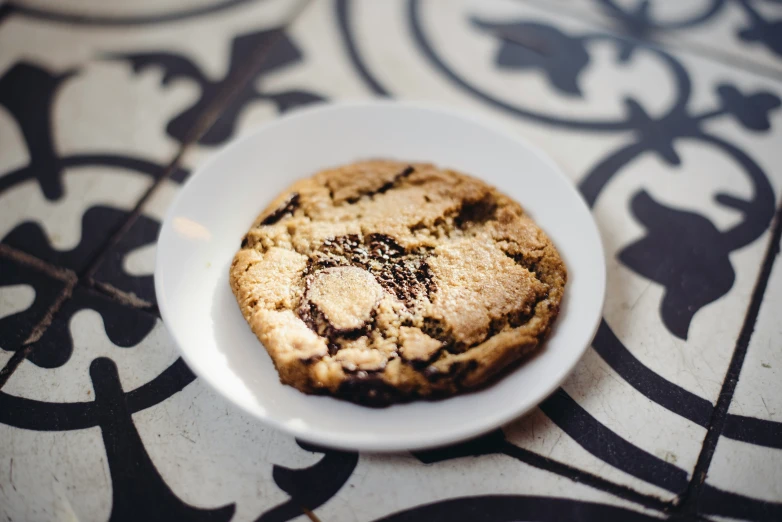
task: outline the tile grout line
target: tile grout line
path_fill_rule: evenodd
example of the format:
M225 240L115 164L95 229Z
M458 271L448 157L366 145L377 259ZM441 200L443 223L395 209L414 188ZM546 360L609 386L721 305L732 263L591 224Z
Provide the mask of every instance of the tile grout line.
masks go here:
M677 512L692 514L697 513L697 503L707 476L709 468L726 421L729 407L733 397L767 287L773 266L780 251L780 241L782 237L782 204L777 209L772 228L771 236L751 298L740 333L738 337L724 381L709 423L706 435L689 484L682 496Z
M257 75L270 50L276 45L285 29L310 5L310 0L302 0L290 17L284 24L277 28L271 40L255 51L257 57L253 67L249 67L238 74L233 84L226 87L198 118L191 133L185 139L177 152L164 169L160 177L154 180L152 184L136 203L128 216L100 247L92 259L88 260L86 268L77 273L62 267L57 267L26 253L0 244L0 255L4 249L23 260L22 263L38 268L47 273L67 273L66 287L45 312L42 319L33 328L23 344L0 371L0 390L17 368L27 357L33 349L37 340L42 336L63 304L70 298L74 289L79 286L94 290L120 303L140 309L159 317L157 306L151 306L147 309L137 306L144 301L112 287L103 285L93 280L95 272L111 248L119 242L137 220L144 206L164 181L170 177L179 165L184 154L216 121L222 109L227 106L239 90Z
M285 29L303 10L309 4L309 0L304 0L298 10L293 12L292 17L282 26L277 28L273 37L267 42L257 48L253 53L256 57L253 66L248 67L239 72L222 91L216 97L215 101L206 108L198 118L191 132L184 140L177 153L165 168L162 175L157 179L153 183L145 193L137 202L130 214L123 223L104 243L92 260L87 264L87 268L79 274L80 281L88 285L105 256L112 247L117 244L139 217L144 206L164 181L170 178L173 173L179 166L186 151L196 143L198 139L206 133L218 119L222 111L247 84L258 74L261 66L267 58L270 50L276 45Z
M52 264L19 249L4 243L0 243L0 257L4 257L12 260L22 265L29 266L53 278L66 282L72 278L75 278L75 272L69 269Z
M8 380L18 367L27 357L32 351L35 345L52 322L56 314L62 306L71 296L76 285L76 281L70 281L60 293L52 304L47 310L37 324L32 328L30 333L20 347L14 353L7 363L0 371L0 388L1 390Z
M89 282L110 249L118 243L120 239L124 236L136 221L145 205L156 191L159 186L172 175L178 166L182 156L187 146L185 144L177 153L168 165L164 168L160 177L154 180L152 184L136 203L130 213L116 230L106 239L93 257L86 263L86 267L78 273L79 282L86 286L90 286Z
M701 59L741 69L746 72L777 82L782 82L782 71L759 63L753 60L744 60L740 57L694 42L684 41L675 36L667 40L657 37L644 38L636 36L626 30L620 25L605 22L595 17L588 10L574 9L566 7L562 10L552 8L550 4L536 0L520 0L526 4L550 13L563 14L572 19L604 31L609 32L618 37L646 47L654 47L666 53L675 52L682 52ZM620 19L616 15L599 11L600 15L621 23ZM658 30L660 34L666 30ZM582 16L590 16L584 19Z
M46 310L36 324L32 327L22 343L0 371L0 390L2 388L16 369L26 358L32 350L35 342L39 340L52 321L56 313L70 297L77 283L77 278L74 272L48 263L24 252L4 244L0 244L0 255L23 265L31 267L55 279L62 281L65 285L53 302Z
M98 293L115 301L140 310L149 311L157 308L156 306L132 293L121 290L110 284L92 279L86 282L86 287Z

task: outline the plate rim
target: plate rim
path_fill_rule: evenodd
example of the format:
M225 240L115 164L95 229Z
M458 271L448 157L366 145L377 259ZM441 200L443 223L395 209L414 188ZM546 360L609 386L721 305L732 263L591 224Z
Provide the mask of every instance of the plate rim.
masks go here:
M444 446L477 437L523 416L536 407L559 388L575 368L591 345L603 318L607 283L607 265L603 241L593 213L575 184L549 155L523 137L516 134L500 122L475 112L435 102L405 101L386 99L362 99L319 103L290 112L258 125L244 135L232 139L194 169L184 182L166 210L156 242L155 266L153 275L155 292L161 319L180 356L194 374L225 400L261 423L303 440L339 450L382 453L419 450ZM262 133L269 132L279 125L320 113L335 112L345 109L375 108L373 107L395 107L425 110L465 120L508 138L535 156L565 183L590 218L588 225L596 239L601 269L598 275L600 279L597 313L587 341L568 364L563 365L563 370L557 379L552 379L538 399L528 402L522 407L509 409L506 413L491 421L467 426L457 432L424 438L415 443L400 441L378 441L371 438L353 438L332 432L303 428L280 421L269 415L263 416L236 401L219 387L207 376L192 369L196 364L185 349L175 330L169 327L171 316L164 288L164 264L161 246L173 232L172 225L177 209L187 196L187 189L196 178L203 177L213 164ZM545 339L544 344L550 342L551 334ZM434 405L438 401L428 401Z

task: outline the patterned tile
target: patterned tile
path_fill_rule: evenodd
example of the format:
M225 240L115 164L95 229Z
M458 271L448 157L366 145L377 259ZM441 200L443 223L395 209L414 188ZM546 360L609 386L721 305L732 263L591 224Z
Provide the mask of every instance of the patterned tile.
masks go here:
M147 457L131 419L131 413L159 403L192 382L193 376L176 355L164 327L156 317L124 306L87 290L78 288L55 316L51 326L35 344L32 353L11 376L0 393L0 421L4 442L0 447L5 476L0 482L1 512L10 519L60 520L69 516L81 520L121 520L125 517L162 520L160 513L166 513L170 519L179 519L188 512L162 481ZM138 506L134 494L140 484L148 484L150 492Z
M512 1L411 2L375 3L340 1L314 3L286 32L307 59L263 79L272 90L305 90L331 100L381 95L437 102L486 114L547 151L580 188L596 213L609 263L609 289L604 320L592 350L559 392L542 406L544 422L526 419L509 429L528 447L642 492L673 501L687 487L744 318L735 312L747 307L764 252L781 180L775 170L782 119L779 85L756 75L736 76L730 67L687 55L671 54L618 38L588 24L552 15L549 11ZM525 423L542 428L531 438Z
M425 99L482 112L500 120L515 132L544 148L577 183L595 208L610 266L606 318L594 346L559 395L543 405L543 412L508 427L509 440L646 494L672 500L684 490L693 469L743 318L733 310L746 308L763 254L780 179L771 177L781 123L778 86L757 76L734 77L728 67L692 57L666 54L612 37L588 25L554 17L550 13L513 2L460 2L457 10L452 4L387 2L382 4L338 1L313 3L288 30L283 45L269 54L287 56L290 43L301 52L301 58L281 69L266 71L257 83L273 92L307 92L331 100L390 94L398 98ZM103 272L104 280L151 301L152 247L158 224L140 223L113 256L123 271ZM282 111L279 106L256 117L243 117L254 110L249 102L240 114L236 136ZM533 33L536 43L547 46L547 59L534 56L515 38ZM167 187L145 213L157 221L172 196ZM185 160L193 168L214 150L200 145ZM706 277L688 267L692 255L707 266ZM131 285L126 274L146 275L144 287ZM680 236L665 235L666 225L686 232ZM720 251L722 258L698 253ZM655 137L661 132L671 135L670 139ZM600 435L583 437L582 430ZM750 103L756 111L742 111Z
M566 496L576 501L571 505L549 507L555 512L564 512L568 509L590 511L580 501L595 502L635 510L638 506L530 466L504 455L478 459L466 456L440 460L404 454L386 456L325 451L291 439L272 430L265 430L251 420L243 417L197 381L161 406L136 414L134 418L147 448L162 475L171 486L184 479L193 482L184 490L195 499L212 499L209 504L215 506L235 500L237 520L251 519L263 513L261 520L283 520L299 512L297 504L313 510L321 520L360 521L379 519L392 513L411 509L409 520L433 520L434 516L416 506L442 501L438 508L441 517L456 511L461 496L477 497L474 508L482 512L490 502L501 504L488 496L504 497L509 504L517 503L517 513L534 513L537 497ZM217 487L198 483L197 477L205 472L216 478ZM238 469L246 479L238 486L232 478ZM181 443L154 443L159 434L164 442L180 438ZM294 498L288 499L281 489Z
M93 360L102 357L109 358L116 364L123 389L131 391L148 382L178 359L175 352L171 350L168 335L162 324L155 316L139 311L134 311L104 296L78 287L72 296L55 315L51 325L34 345L30 355L17 369L3 388L3 392L33 400L48 402L83 402L92 400L90 369Z
M211 0L120 3L76 0L25 0L0 9L0 58L0 235L4 242L75 270L83 270L214 103L220 99L225 108L186 151L180 168L156 187L127 233L100 259L91 289L77 288L0 393L0 518L27 519L305 520L303 506L325 521L469 519L506 520L509 514L543 520L653 520L674 506L689 484L761 268L781 187L782 84L698 56L640 45L605 32L605 16L583 8L595 0L570 0L568 8L585 16L558 16L534 1L490 0L365 2L346 0L315 1L283 31L275 30L299 5L279 0ZM565 384L530 415L474 441L439 450L383 456L330 451L293 440L246 417L197 380L178 357L159 318L138 307L153 309L154 244L163 214L186 177L224 143L285 112L314 102L376 96L429 101L486 115L546 151L580 188L598 220L610 269L604 320L591 349ZM776 520L782 517L779 481L778 391L775 312L782 278L774 270L734 398L697 507L713 520ZM716 6L708 20L646 36L686 39L770 68L776 34L756 20L744 43L731 41L738 14L758 10L769 24L775 22L774 2L703 0L684 7L655 1L648 11L657 25L670 25ZM5 350L39 311L40 275L9 271L0 258L0 346ZM633 1L599 2L631 11Z
M657 519L661 514L561 476L529 466L508 450L477 459L468 455L494 452L496 443L512 448L495 435L481 442L489 451L473 448L385 456L335 452L298 442L242 414L198 380L182 365L160 321L144 312L128 308L85 290L78 290L53 321L50 343L72 348L70 358L58 365L42 366L36 357L22 363L0 393L0 513L11 519L59 520L71 516L83 521L136 519L289 520L302 514L301 506L315 511L322 520L366 521L402 512L408 521L450 517L464 510L465 497L471 497L469 509L478 514L493 510L569 518L575 516L647 521Z
M744 431L741 426L741 419L757 419L777 424L777 429L782 428L782 395L780 391L782 380L782 354L779 349L779 342L782 337L782 325L778 320L778 313L782 306L782 263L778 258L779 246L777 244L777 255L755 326L732 401L729 408L729 413L733 417L726 427L726 435L732 437L743 437ZM768 438L749 438L746 442L769 442ZM779 445L782 450L782 431L780 431Z
M567 9L578 15L589 17L610 28L637 38L648 39L671 46L681 47L741 66L763 71L778 78L782 77L782 7L776 0L694 0L687 2L673 2L662 0L560 0L551 3L544 0L528 0L540 6L556 10Z
M93 277L94 284L104 290L121 296L136 306L149 307L156 303L153 278L157 236L168 205L172 202L181 184L189 173L186 169L178 168L169 179L164 180L144 204L138 218L120 240L106 252Z
M302 89L267 89L265 83L268 78L286 70L305 59L299 47L283 32L272 32L267 30L254 33L233 33L230 52L223 56L224 82L236 79L240 88L233 89L231 97L224 100L223 110L208 129L186 149L181 161L181 168L172 175L172 183L166 183L141 210L141 216L115 246L110 249L94 275L95 283L112 291L118 290L138 300L137 305L148 306L155 303L152 279L154 256L154 244L162 217L178 186L193 169L231 139L284 112L323 100L320 96ZM189 63L186 69L195 71L181 76L185 83L195 83L201 87L201 95L191 108L170 117L165 125L168 132L182 139L192 126L192 113L201 112L216 99L222 81L207 81L199 71L199 66L191 62L187 56L168 54L151 61L149 57L135 60L136 66L158 65L166 68L169 62L175 71ZM256 59L250 51L257 46L270 42L274 38L274 53ZM244 76L247 61L258 60L259 66Z
M232 1L222 5L171 5L168 17L162 5L140 5L135 8L74 3L11 3L3 9L0 33L0 131L6 137L0 145L0 237L2 241L45 260L81 272L94 262L101 249L181 148L199 130L199 122L257 60L257 54L275 38L276 28L284 24L300 5L299 0Z
M774 520L782 517L782 418L782 403L780 399L782 388L782 356L779 349L780 329L778 317L782 299L782 268L777 256L768 284L728 413L723 431L710 466L700 508L705 513L731 516L737 519L758 520ZM738 495L752 500L735 501Z
M24 254L13 251L0 244L0 370L9 361L14 352L23 346L33 333L36 328L45 318L52 307L75 282L75 276L63 270L46 265Z

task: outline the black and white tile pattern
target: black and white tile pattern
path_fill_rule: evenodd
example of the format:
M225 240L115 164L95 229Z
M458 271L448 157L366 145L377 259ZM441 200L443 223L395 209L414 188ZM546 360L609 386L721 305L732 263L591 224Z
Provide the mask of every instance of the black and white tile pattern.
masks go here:
M672 2L665 0L556 0L549 2L542 0L525 0L556 9L566 6L609 28L632 37L688 49L721 61L739 64L760 73L782 78L782 4L776 0L693 0L686 2Z
M782 416L778 312L782 298L777 212L782 184L782 59L779 54L779 3L771 0L707 0L688 3L585 0L396 0L392 1L174 0L133 3L29 0L0 6L0 321L0 516L12 520L305 520L311 514L324 521L415 520L782 520ZM581 190L598 220L610 269L604 319L591 349L565 384L533 413L475 441L439 450L385 456L324 450L265 428L221 400L179 360L155 306L152 277L156 236L165 210L188 175L225 142L282 113L313 103L368 97L426 100L483 113L547 151Z
M45 331L46 325L49 321L48 312L56 303L68 297L76 279L72 273L46 264L25 254L13 251L0 245L0 362L3 368L9 363L14 353L25 348ZM0 378L5 379L1 373Z

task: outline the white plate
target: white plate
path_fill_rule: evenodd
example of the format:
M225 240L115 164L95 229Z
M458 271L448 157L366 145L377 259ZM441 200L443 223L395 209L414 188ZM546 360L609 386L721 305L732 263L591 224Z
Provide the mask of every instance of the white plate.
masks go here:
M191 370L228 399L262 421L305 440L336 448L378 451L417 449L441 445L481 434L510 421L534 407L556 389L586 350L600 321L605 289L605 262L598 230L586 205L570 181L539 150L470 116L425 106L394 102L368 102L355 104L318 106L277 120L226 147L192 175L169 210L162 227L157 248L155 286L162 317ZM476 175L517 200L552 238L567 265L569 277L558 323L540 354L485 390L435 402L421 401L377 410L326 397L309 396L280 383L268 354L245 323L229 287L227 270L243 236L257 214L281 191L298 178L308 176L321 169L358 160L377 157L434 163Z

